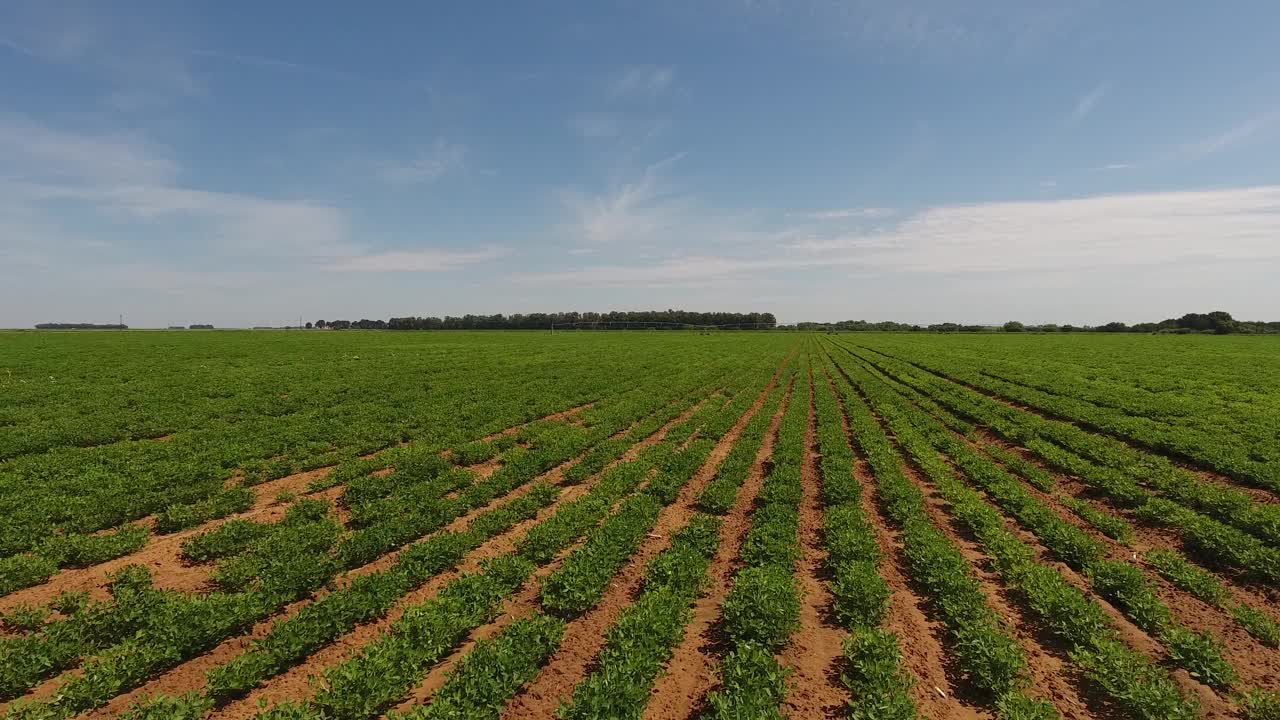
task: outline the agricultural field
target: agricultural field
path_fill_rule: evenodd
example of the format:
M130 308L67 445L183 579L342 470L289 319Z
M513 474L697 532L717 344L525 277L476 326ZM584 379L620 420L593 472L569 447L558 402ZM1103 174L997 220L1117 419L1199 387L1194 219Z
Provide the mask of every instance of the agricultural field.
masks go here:
M825 718L894 719L1280 718L1280 341L1266 337L615 332L121 332L0 333L0 717L16 720L76 718L325 720L462 718L683 719Z

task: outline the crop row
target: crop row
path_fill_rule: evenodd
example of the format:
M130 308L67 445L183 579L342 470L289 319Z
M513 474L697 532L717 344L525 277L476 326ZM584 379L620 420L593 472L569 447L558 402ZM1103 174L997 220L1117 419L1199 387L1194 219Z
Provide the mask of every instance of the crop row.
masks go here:
M1079 397L1081 389L1066 378L1060 379L1049 373L1036 373L1032 384L1007 379L974 362L966 362L954 357L929 354L913 356L912 363L949 379L958 380L1053 415L1073 421L1094 430L1135 442L1175 456L1189 458L1214 470L1257 486L1280 492L1280 458L1257 458L1258 447L1251 443L1237 441L1214 426L1215 419L1220 418L1220 411L1207 403L1201 407L1205 424L1170 423L1097 402L1098 395L1088 398ZM1114 388L1108 387L1104 396L1115 397Z
M790 395L778 429L769 471L756 498L748 530L739 549L739 561L745 566L733 576L729 591L721 607L724 629L733 647L719 665L720 687L708 694L709 717L779 717L779 707L784 697L786 672L773 655L784 646L798 625L800 597L794 574L800 550L797 534L802 490L801 473L805 453L804 442L809 406L809 383L799 362L791 368Z
M881 627L888 615L890 590L878 568L883 560L874 529L865 516L861 504L862 487L854 473L854 459L830 378L823 366L814 393L814 401L824 509L823 537L834 615L850 634L844 646L845 671L841 677L850 694L850 716L856 720L912 720L918 716L909 692L915 680L903 667L898 637Z
M851 368L851 375L922 470L938 487L954 488L953 475L938 453L945 455L964 476L987 492L992 500L1040 540L1051 553L1085 576L1096 593L1112 602L1141 629L1159 637L1174 661L1198 680L1225 691L1238 681L1234 670L1221 656L1222 641L1206 633L1197 633L1175 622L1167 606L1160 600L1138 566L1106 558L1105 548L1090 536L1064 520L999 467L962 442L926 414L915 410L856 368Z
M983 404L1002 406L1004 415L1022 426L1022 433L1042 437L1082 457L1126 475L1138 483L1180 504L1250 533L1274 546L1280 546L1280 506L1255 502L1247 493L1227 486L1202 480L1193 473L1177 466L1166 458L1137 450L1113 439L1088 432L1067 422L1046 420L1032 413L1013 409L943 378L926 375L925 380L934 388L949 386L952 393L963 392L980 399ZM918 368L901 362L908 375L919 373Z
M120 691L137 685L150 675L202 651L264 617L286 603L319 586L341 566L353 567L391 550L412 539L403 527L431 531L469 510L513 490L531 479L515 473L496 473L483 482L471 486L454 498L417 508L346 536L335 553L304 552L299 546L282 546L270 556L270 571L254 579L259 591L214 594L180 601L181 611L157 619L142 632L86 664L86 674L72 679L61 688L56 704L59 712L71 712L97 706ZM565 460L581 448L571 446L558 448ZM616 423L628 423L628 418L618 417ZM525 465L524 473L534 469Z
M543 610L558 617L549 617L541 612L513 623L494 639L480 643L454 667L442 688L433 695L429 704L415 708L403 717L416 719L446 717L496 718L503 704L526 682L533 678L541 664L558 646L563 622L584 613L599 602L611 580L654 527L661 509L675 501L680 490L708 460L713 444L737 422L743 408L735 402L717 403L711 400L681 424L676 425L661 442L646 450L641 457L652 464L655 471L639 493L625 500L559 567L542 581L540 600ZM744 405L752 399L740 390L744 378L738 378L729 393L741 397ZM536 629L541 641L514 642Z
M1064 423L1049 420L1011 408L965 388L941 381L932 382L901 370L895 372L878 365L881 370L922 389L951 410L985 425L1002 437L1026 448L1046 463L1078 478L1104 495L1115 506L1129 509L1144 520L1177 532L1192 550L1217 562L1241 569L1269 584L1280 586L1280 552L1248 533L1195 511L1183 505L1155 495L1141 486L1137 471L1124 472L1089 461L1076 452L1084 452L1094 442L1105 444L1111 441L1091 435ZM1222 488L1204 488L1201 504L1212 505Z
M949 634L950 646L960 667L965 668L970 683L993 698L1001 718L1050 718L1058 716L1051 705L1029 696L1025 656L1018 643L992 610L971 566L947 537L930 520L921 490L902 473L902 460L865 403L843 374L833 372L853 436L866 455L876 481L879 502L890 521L900 530L904 553L914 580L927 591Z
M781 381L777 382L766 398L759 412L754 415L743 429L738 440L718 468L715 475L698 496L697 503L702 511L719 515L726 514L733 506L739 488L748 475L777 408L785 395L790 392L796 372L794 357L782 371Z
M358 655L324 671L324 686L308 704L281 706L261 715L265 718L303 717L360 718L375 716L405 694L428 666L443 657L472 629L493 619L503 599L521 585L537 566L548 564L563 550L605 518L620 517L610 514L615 504L632 493L646 480L652 468L652 453L645 453L634 461L621 463L605 471L596 485L583 498L561 505L554 515L534 526L516 544L516 551L492 561L518 563L525 568L520 577L502 585L504 592L489 596L464 612L440 601L454 584L463 582L469 575L452 582L437 597L410 609L379 638L364 647ZM610 533L599 533L592 537L611 538Z
M616 623L606 634L604 647L596 660L593 672L576 686L571 699L560 713L563 720L636 720L641 716L657 678L683 634L691 614L690 606L705 582L707 567L720 542L719 531L720 521L710 516L697 515L685 527L673 534L670 546L649 562L639 599L624 610Z

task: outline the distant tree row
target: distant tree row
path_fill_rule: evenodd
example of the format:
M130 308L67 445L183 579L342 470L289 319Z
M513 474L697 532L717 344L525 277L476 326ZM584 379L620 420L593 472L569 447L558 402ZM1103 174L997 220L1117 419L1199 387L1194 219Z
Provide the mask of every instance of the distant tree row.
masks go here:
M127 329L129 326L122 324L105 324L83 323L40 323L35 325L35 329L46 330L118 330Z
M1280 322L1238 321L1227 312L1216 311L1208 313L1192 313L1154 323L1141 323L1130 325L1120 322L1113 322L1098 326L1078 326L1067 324L1026 325L1017 321L1007 322L1000 326L984 325L964 325L953 323L939 323L925 326L887 321L872 323L862 320L843 321L835 323L797 323L797 328L815 330L922 332L949 333L1013 332L1109 332L1132 333L1170 333L1257 334L1280 333Z
M659 329L676 329L682 326L759 327L769 328L777 324L773 313L694 312L678 310L661 311L618 311L605 313L583 312L477 315L434 317L404 317L392 318L388 321L362 319L358 321L337 320L333 321L317 320L313 326L318 329L456 330L532 330L558 328L619 329L653 327Z

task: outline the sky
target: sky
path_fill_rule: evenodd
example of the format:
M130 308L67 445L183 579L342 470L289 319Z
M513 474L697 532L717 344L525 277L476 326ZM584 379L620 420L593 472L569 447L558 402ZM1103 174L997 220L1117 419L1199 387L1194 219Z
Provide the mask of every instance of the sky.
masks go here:
M5 0L0 6L0 328L51 322L125 322L137 328L210 322L219 326L284 325L314 319L667 308L774 313L781 321L858 319L920 322L1130 323L1222 308L1243 319L1280 319L1280 5L1270 0L1216 3L1080 0L595 0L588 2L243 2Z

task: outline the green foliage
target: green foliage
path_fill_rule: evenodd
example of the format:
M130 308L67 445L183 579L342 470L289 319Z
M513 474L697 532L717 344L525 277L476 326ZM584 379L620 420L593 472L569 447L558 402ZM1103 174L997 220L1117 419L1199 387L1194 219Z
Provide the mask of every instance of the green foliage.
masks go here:
M13 607L0 618L0 623L4 628L14 632L31 632L40 628L48 618L51 612L50 607L32 605L27 602Z
M544 614L515 620L496 637L478 642L450 673L444 684L433 696L430 704L393 717L409 720L427 720L447 718L481 719L498 717L506 701L525 683L534 677L540 667L558 646L564 630L564 621Z
M850 720L912 720L917 717L910 693L915 680L901 669L901 657L896 636L881 629L871 628L856 633L844 643L844 657L846 665L843 679L853 698L850 707Z
M180 696L156 696L132 703L129 708L119 715L119 720L201 720L212 707L212 702L196 693L190 693Z
M706 717L727 720L781 720L780 705L786 694L786 684L787 670L780 665L768 648L750 642L743 642L738 644L722 661L720 671L722 686L707 695L708 712Z

